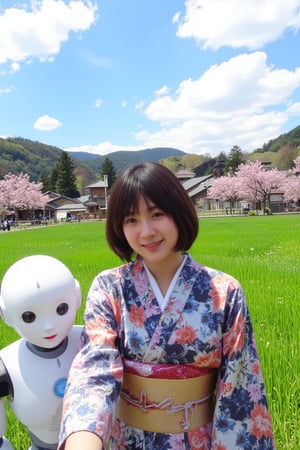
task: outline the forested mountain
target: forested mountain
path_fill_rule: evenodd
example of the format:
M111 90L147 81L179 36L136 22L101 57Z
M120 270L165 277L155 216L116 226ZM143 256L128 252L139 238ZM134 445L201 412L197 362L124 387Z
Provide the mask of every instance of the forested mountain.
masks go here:
M11 172L18 175L20 172L27 173L30 177L31 181L37 181L43 176L49 176L61 154L62 149L24 138L19 137L17 138L0 138L0 179L7 173ZM75 168L79 170L82 169L88 174L87 179L96 181L100 177L101 167L105 159L109 158L112 162L117 174L128 166L146 160L158 161L172 157L178 159L188 154L183 151L172 148L154 148L137 151L118 151L106 155L100 156L85 152L68 152L74 161ZM280 170L288 170L292 165L292 161L295 160L300 153L300 125L287 133L281 135L265 144L248 155L249 159L269 162ZM218 157L205 162L195 174L200 177L208 171L212 171Z
M270 140L268 143L264 144L262 148L256 150L256 152L261 152L261 153L270 151L271 152L278 152L280 149L288 144L295 148L300 146L300 126L297 126L297 127L293 129L287 133L281 135L275 139Z
M49 176L61 154L62 149L19 137L17 138L0 139L0 177L9 172L16 174L21 172L26 173L30 176L31 181L38 181L42 175ZM107 157L111 160L117 173L130 165L147 160L157 161L170 156L183 156L185 153L179 150L171 148L155 148L138 151L119 151L103 156L99 156L83 152L68 152L72 158L77 169L84 169L89 172L89 179L96 180L100 175L102 164Z
M100 173L102 164L105 158L109 158L113 164L114 167L117 173L121 172L125 168L132 165L148 160L159 162L162 159L167 158L171 156L176 156L180 157L186 154L184 152L177 149L171 148L154 148L152 149L146 149L138 151L119 151L113 152L109 154L101 156L92 155L89 153L86 154L81 152L69 152L70 156L80 158L88 166L92 169L92 168L98 173Z
M287 133L281 135L275 139L270 140L269 142L264 144L261 148L256 149L250 156L250 160L258 160L262 162L270 162L272 166L276 167L280 170L287 170L292 167L292 163L300 154L300 126L296 127Z
M56 147L47 145L27 139L17 138L8 138L6 139L0 138L0 175L1 177L8 172L15 174L17 174L21 172L26 173L30 176L31 181L37 181L41 175L49 176L61 153L61 149ZM76 165L81 164L79 160L75 162Z

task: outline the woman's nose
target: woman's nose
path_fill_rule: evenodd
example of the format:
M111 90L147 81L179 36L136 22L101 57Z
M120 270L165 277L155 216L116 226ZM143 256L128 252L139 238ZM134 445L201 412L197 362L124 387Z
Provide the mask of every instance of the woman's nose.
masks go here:
M141 224L141 235L143 236L152 235L154 233L154 229L152 224L151 221L147 220L143 220Z

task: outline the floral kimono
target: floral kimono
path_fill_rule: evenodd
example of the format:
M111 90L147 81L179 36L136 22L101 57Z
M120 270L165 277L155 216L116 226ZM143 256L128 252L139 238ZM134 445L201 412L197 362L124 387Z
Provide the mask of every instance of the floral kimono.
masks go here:
M157 301L142 260L138 258L135 262L102 272L95 279L89 292L85 315L85 326L82 336L82 347L72 366L66 391L59 448L63 450L63 443L70 433L82 430L90 431L100 436L106 450L111 440L112 449L177 450L181 449L224 450L275 449L266 396L251 323L242 288L236 280L228 275L198 264L188 255L163 312ZM155 364L189 365L201 368L215 369L217 374L214 411L212 421L192 431L171 434L150 432L128 426L116 417L116 408L123 378L123 363L124 359Z

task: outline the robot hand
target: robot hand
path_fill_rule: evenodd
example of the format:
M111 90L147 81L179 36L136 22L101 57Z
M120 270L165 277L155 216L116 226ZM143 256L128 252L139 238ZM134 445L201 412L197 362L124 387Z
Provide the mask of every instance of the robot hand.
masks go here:
M3 401L0 401L0 449L3 450L13 450L13 448L7 439L3 437L3 435L6 429L6 416L5 405Z
M4 437L3 437L1 438L0 439L0 449L3 450L14 450L9 441Z

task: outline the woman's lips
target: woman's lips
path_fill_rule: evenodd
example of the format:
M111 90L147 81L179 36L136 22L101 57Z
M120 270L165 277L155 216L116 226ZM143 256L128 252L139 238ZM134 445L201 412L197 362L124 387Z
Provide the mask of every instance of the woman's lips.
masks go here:
M143 247L149 250L154 250L159 247L162 241L157 241L159 242L156 242L148 244L144 244Z

